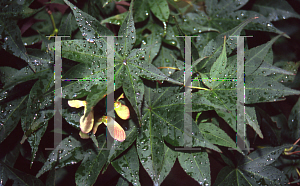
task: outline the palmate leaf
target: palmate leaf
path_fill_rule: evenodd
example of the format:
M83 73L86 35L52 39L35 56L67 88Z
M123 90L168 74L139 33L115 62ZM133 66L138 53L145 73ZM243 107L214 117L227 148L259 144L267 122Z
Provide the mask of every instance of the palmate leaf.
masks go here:
M73 137L69 136L61 141L60 143L55 149L49 156L47 160L39 171L36 176L37 178L39 177L46 172L52 169L53 165L56 169L61 168L71 164L74 164L79 162L84 158L85 150L84 148L93 142L86 140L85 143L82 143Z
M155 147L154 144L153 144L149 147L147 142L145 140L141 141L140 141L138 137L138 142L141 142L141 144L137 144L137 150L139 157L140 161L142 165L150 176L154 184L155 185L159 185L162 183L169 173L174 165L175 161L177 157L177 152L171 149L164 144L163 141L151 140L150 144L151 143L155 143Z
M280 72L274 72L269 76L286 86L290 88L297 88L297 79L296 77L297 71L300 65L300 64L299 60L298 62L276 62L272 68L278 68L285 72L283 74L280 70ZM267 70L264 71L267 72Z
M39 50L35 49L27 49L27 54L29 58L29 62L36 71L35 70L35 74L28 66L23 68L19 70L9 67L3 66L5 67L0 67L0 71L2 74L1 80L4 84L4 85L0 92L4 92L13 87L19 84L30 80L42 78L49 76L49 74L53 74L53 70L51 69L52 59L50 55Z
M74 41L66 41L62 42L62 56L76 61L88 63L87 65L80 64L74 67L63 76L64 79L72 79L77 78L90 79L94 79L96 78L100 80L106 78L106 58L103 56L106 45L103 40L95 40L94 44L84 41L76 40ZM140 58L144 56L144 53L142 49L133 49L130 54L126 57L120 57L124 60L117 58L115 61L115 70L116 68L115 77L116 89L123 85L123 81L126 76L131 75L137 78L130 78L133 84L134 79L138 80L138 76L148 79L154 80L154 79L170 81L178 84L182 84L179 82L171 79L166 76L155 67L149 63L146 63ZM89 84L93 85L98 84L101 86L99 88L95 87L95 89L101 90L105 91L106 87L106 82L96 81L90 82L80 82L75 81L69 82L62 83L64 92L67 91L63 95L64 98L70 97L74 95L81 91L79 84L87 84L86 90L91 89ZM103 98L104 93L102 92L97 99L93 99L93 101L88 101L87 113L89 113L89 108L93 107L99 100ZM130 95L125 93L128 99L131 100ZM93 51L92 46L95 46L94 50ZM89 94L92 96L95 92ZM142 98L142 91L140 94ZM137 104L132 103L133 106ZM52 49L55 44L52 45ZM76 90L75 87L79 87Z
M43 9L45 7L42 7L38 9L33 9L29 8L30 2L12 2L8 0L2 0L0 4L1 13L0 14L1 18L7 19L16 19L20 18L24 19L33 15Z
M178 159L181 166L187 174L197 181L200 185L211 185L210 169L210 165L207 152L203 151L204 152L194 152L190 153L178 152Z
M298 160L285 158L282 156L280 156L275 162L270 165L273 166L283 171L281 172L283 173L287 176L285 177L292 178L293 180L297 180L299 175L298 176L297 170L299 166L300 168L300 161L297 159Z
M114 16L107 18L101 21L101 24L108 23L118 25L122 25L123 21L124 21L128 14L128 12L123 12L125 13L118 14Z
M223 48L224 41L224 37L226 37L225 41L226 43L226 55L230 55L232 52L236 47L236 37L229 37L232 36L239 36L244 27L257 18L253 17L250 17L252 18L247 19L237 26L226 32L218 35L215 39L210 40L208 44L205 46L201 52L201 57L206 57L208 58L202 61L196 66L195 70L199 72L202 70L202 73L205 72L209 71L214 63L220 55L224 47Z
M246 29L254 30L258 30L278 33L279 35L283 32L274 27L274 26L270 21L261 14L252 11L238 10L246 4L249 0L240 0L242 1L234 0L220 0L222 1L215 0L209 1L211 0L206 0L206 10L210 19L205 19L205 23L203 20L203 26L207 24L212 27L219 30L221 32L231 29L245 20L254 17L260 17L248 25Z
M261 130L260 129L256 115L255 107L245 107L245 117L247 122L254 130L259 136L261 138L263 138L263 135Z
M139 186L141 185L139 181L139 162L138 155L136 149L137 148L133 145L127 152L127 153L122 156L111 163L112 165L118 173L119 173L125 178L133 184Z
M175 146L184 146L185 144L184 140L182 137L184 133L184 94L182 91L181 93L182 87L172 86L166 83L164 86L160 86L151 84L146 84L145 89L145 93L143 113L143 124L150 125L159 125L161 129L152 129L157 130L158 133L163 132L163 135L167 141L169 143ZM210 148L217 151L221 151L217 147L213 145L204 139L201 133L192 118L188 118L191 123L192 121L192 134L186 134L192 137L194 146L200 146ZM182 80L184 75L184 70L176 72L171 76L173 79ZM151 121L147 118L150 117Z
M236 79L236 68L237 64L235 55L227 59L227 65L226 67L226 56L223 45L223 50L216 61L213 64L210 70L210 79L207 79L207 73L201 73L203 83L212 90L206 91L200 91L194 94L193 100L193 111L202 111L209 110L213 107L220 116L236 131L236 109L237 105L236 96L236 82L227 80L223 81L217 79ZM294 90L284 86L272 78L267 76L263 76L255 74L255 69L258 69L273 43L279 36L277 36L267 43L251 49L245 52L246 59L245 63L246 71L249 75L246 74L245 81L245 103L250 104L262 102L270 102L278 100L282 100L284 96L300 94L299 90ZM262 133L255 118L255 115L251 109L246 109L246 119L256 132L262 137ZM286 73L286 71L279 71L277 67L277 72ZM199 81L193 86L199 86ZM247 72L247 67L251 68ZM251 117L253 121L249 121Z
M106 137L105 135L101 135L97 137L99 148L91 149L86 153L80 165L75 174L75 181L77 185L92 185L96 182L97 178L100 173L101 170L107 161L107 157L109 152L106 148L107 148ZM91 146L94 147L96 146Z
M118 181L116 186L129 186L129 182L125 179L126 178L120 177Z
M236 111L237 107L235 83L230 81L228 81L218 86L213 90L205 91L201 91L198 93L194 93L193 96L193 110L194 112L199 111L211 110L215 110L219 116L225 120L234 131L236 131ZM246 107L246 116L252 116L253 120L250 125L258 134L261 134L260 137L263 137L260 130L257 120L256 121L255 116L249 114L253 114L248 112L252 111L247 109L249 107ZM229 145L227 142L225 145ZM244 134L242 133L237 133L240 134Z
M72 32L76 30L77 26L76 28L76 23L72 14L70 13L69 12L68 16L64 16L65 18L63 22L62 20L62 22L58 30L59 30L58 33L59 36L71 36Z
M201 11L197 11L196 13L189 13L185 16L183 16L183 20L186 20L186 22L196 23L200 23L201 25L212 29L217 30L221 33L232 29L246 20L252 18L257 17L257 19L247 25L244 29L251 30L257 30L269 32L274 32L280 34L283 32L279 30L266 18L261 14L257 12L245 10L238 10L241 8L249 1L247 0L240 0L242 1L234 0L220 0L222 1L214 0L206 0L205 5L207 14ZM194 44L200 49L204 46L208 44L212 39L215 39L218 34L214 32L201 33L202 29L198 37L196 38L197 42ZM211 48L209 51L212 52L211 50L219 45ZM238 35L236 34L232 34L231 36ZM284 35L286 37L290 37L285 34ZM206 54L201 56L207 56ZM184 30L183 25L182 28ZM195 29L197 31L196 26ZM189 28L191 24L190 23Z
M178 60L174 60L175 56L180 54L179 53L179 52L174 51L162 45L158 54L156 58L154 59L153 64L154 65L158 67L175 67L177 66L176 62L178 62ZM160 70L166 75L169 76L176 71L173 69L164 68Z
M220 81L221 83L216 87L212 90L206 91L201 91L197 93L193 94L193 111L198 111L211 110L212 106L215 109L219 116L223 118L235 131L236 127L236 88L236 84L232 81ZM246 104L249 104L261 102L269 102L280 99L285 96L291 95L300 94L300 92L286 87L275 81L271 78L265 77L246 76ZM262 137L261 131L259 129L257 122L254 118L253 112L246 107L246 118L255 131ZM250 82L248 78L253 78L257 78ZM253 121L249 121L251 117Z
M3 82L4 82L4 86L1 90L2 93L6 91L16 85L30 80L41 78L45 76L50 73L54 73L49 68L45 68L35 73L31 71L29 67L25 67L19 70L9 67L0 67L0 72L10 77L5 78Z
M88 3L88 10L89 14L93 16L99 20L101 20L103 14L106 15L111 15L114 11L117 5L116 2L119 2L120 0L93 0Z
M68 40L62 42L62 56L69 59L76 61L81 62L81 63L73 67L63 75L63 79L85 79L88 81L66 81L62 82L63 98L70 99L75 98L79 98L88 95L87 100L88 105L86 115L88 115L91 110L99 101L106 94L106 90L107 82L105 81L107 77L106 65L107 61L106 52L107 45L104 39L100 38L92 43L84 40ZM53 50L55 42L50 45L50 49Z
M252 9L253 10L258 12L264 15L268 20L269 21L276 21L284 19L287 19L292 17L300 19L300 15L296 13L292 7L287 1L281 0L267 0L265 1L257 1L253 4Z
M33 185L42 186L44 185L42 181L41 180L36 178L36 177L29 174L23 172L19 170L5 164L4 162L0 161L0 168L4 170L8 178L14 181L14 185L22 185L29 186Z
M282 114L280 114L273 116L269 117L271 118L271 125L274 121L276 123L276 127L279 128L280 131L281 143L289 143L295 141L298 135L298 130L293 129L289 129L288 125L288 121L285 115L281 113ZM279 111L282 109L278 109ZM271 136L270 134L269 136Z
M101 36L113 36L114 34L107 28L101 25L101 24L98 20L86 13L82 11L77 7L73 5L73 4L66 0L64 0L67 5L70 6L71 10L72 10L75 17L78 25L83 37L88 41L90 42L94 42L96 40L100 39Z
M136 40L136 32L133 19L132 12L132 8L134 3L131 3L130 8L129 6L129 11L123 23L120 28L119 33L118 31L118 36L121 36L121 38L118 38L118 44L115 50L123 56L127 56L130 52L130 51L133 47Z
M277 125L273 122L271 118L266 111L258 107L256 107L257 115L257 120L258 120L261 127L262 132L266 138L266 139L271 145L276 146L284 142L282 140L280 136L286 132L281 133L281 129L279 129ZM287 140L289 138L288 136Z
M0 160L0 162L4 163L8 166L13 167L19 155L20 151L20 144L18 144L16 145L6 153L5 152L7 149L4 151L2 151L3 156L4 155ZM5 185L8 179L9 179L9 174L8 176L6 170L4 166L0 166L0 176L1 184Z
M227 147L236 148L239 152L243 152L238 148L236 146L236 142L235 142L221 129L215 125L211 123L200 123L199 125L199 129L204 137L214 144L223 146Z
M168 21L170 12L167 1L165 0L150 0L149 1L148 0L149 6L154 15L161 21L163 22L167 22Z
M80 31L75 37L82 36L84 40L67 41L62 43L64 57L79 63L62 75L64 79L84 78L89 79L98 78L94 81L63 81L63 98L72 99L86 98L89 110L99 102L107 92L107 83L115 83L115 89L122 88L134 110L130 119L121 124L126 132L125 142L114 141L112 146L121 150L112 149L108 151L100 148L106 147L104 134L94 138L100 146L98 150L91 140L77 140L70 136L59 145L57 151L52 152L40 173L51 170L47 184L55 185L54 171L60 167L82 162L76 174L76 185L94 185L100 172L104 172L111 162L121 175L116 185L140 184L138 179L139 161L149 174L155 185L161 185L173 167L177 157L184 171L201 185L208 185L212 184L207 148L220 152L216 145L232 147L236 144L214 121L203 111L197 124L191 116L186 120L192 123L192 130L190 134L185 133L184 102L183 71L175 72L175 68L183 69L184 39L173 39L171 35L178 35L169 19L169 15L175 15L178 11L182 18L177 18L184 32L194 34L200 32L199 44L192 48L193 65L201 58L206 57L195 69L201 78L236 78L236 56L227 58L235 53L236 46L235 39L228 36L244 35L241 29L261 30L280 33L269 21L290 17L298 17L291 7L286 8L286 3L276 0L267 8L268 3L256 1L252 7L259 7L258 13L239 9L253 4L247 0L211 0L198 6L193 2L195 13L181 14L192 10L187 6L176 12L168 7L167 0L157 1L136 0L131 6L126 18L122 18L123 23L119 35L124 37L116 39L116 46L107 46L106 40L100 36L115 35L98 21L111 14L115 4L106 9L101 8L106 0L93 0L80 10L66 0L72 10ZM22 123L31 134L27 139L35 152L46 128L51 112L45 107L53 105L49 98L53 96L54 88L53 84L44 90L48 81L53 80L52 69L30 57L30 49L26 48L29 61L35 68L36 74L32 73L28 67L18 70L8 67L1 67L1 83L4 82L5 89L0 90L0 103L2 108L8 109L7 114L15 113L7 118L14 121L3 123L5 129L16 127L15 119L19 121L17 114L24 110L26 117ZM246 83L246 104L252 104L282 100L283 96L300 94L291 88L297 88L295 84L290 84L294 79L298 65L292 62L288 65L282 63L274 64L271 46L273 41L246 51ZM216 185L282 185L288 181L271 163L283 152L281 150L265 152L261 151L252 154L253 162L245 158L235 167L225 168L221 173L225 175L216 179ZM214 82L208 83L200 80L196 86L208 88L193 94L193 111L216 110L214 111L233 127L236 120L236 85L234 81ZM10 90L17 85L29 80L37 80L29 94L23 102L18 99L18 106L24 105L29 107L16 111L2 100L10 97ZM256 117L257 105L246 105L246 120L260 137L270 138L265 133L266 126L270 122ZM115 82L106 82L107 72L106 60L109 47L115 47ZM175 152L172 148L186 146L184 138L187 135L191 136L193 147L200 147L204 149L196 152ZM289 121L293 131L289 139L298 136L298 102L292 111ZM80 114L71 113L69 109L65 109L62 114L70 124L79 129ZM15 184L34 185L34 181L26 183L21 179L40 181L12 169L11 173L21 177L12 176ZM26 7L19 12L12 11L9 16L14 19L28 16ZM161 25L155 24L158 20L152 21L155 15L159 21L168 22L167 34L162 37L164 31ZM39 105L32 104L35 95L40 101L44 98L44 108ZM65 22L66 29L72 24L70 15ZM142 25L152 32L143 29L138 35L136 30ZM20 0L19 4L25 3L27 7L33 0L25 1ZM147 44L138 49L132 47L138 47L143 39ZM51 30L48 23L43 23L45 31ZM6 162L2 170L14 167ZM252 23L247 18L260 17ZM65 29L61 28L62 34L71 33ZM31 38L26 38L27 42L36 42ZM198 12L198 8L207 9L203 12ZM154 84L158 79L163 85ZM225 33L218 36L217 30ZM128 121L130 130L125 130ZM0 35L3 31L4 27L0 26ZM174 69L160 69L168 66ZM133 21L141 21L136 26ZM84 12L88 10L93 17ZM227 164L233 165L228 158ZM42 16L48 16L45 10ZM271 12L277 12L278 18ZM245 18L247 21L240 24ZM294 169L293 176L297 175ZM44 95L40 99L39 94Z
M251 74L259 68L264 61L264 59L269 51L273 44L281 35L279 35L275 37L270 41L265 44L259 46L246 51L245 54L245 61L246 59L245 66L245 74L246 76Z
M278 67L280 63L275 63L276 64L272 65L269 63L264 61L259 67L253 74L257 75L261 75L266 76L270 75L282 83L284 82L293 81L293 79L295 78L295 74L297 71L298 66L299 68L300 63L286 62L281 63L282 64L284 64L284 66L279 68L280 67ZM272 54L273 56L273 53ZM272 61L273 63L273 60Z
M147 0L136 0L134 3L134 10L133 14L134 20L135 22L139 22L144 21L148 17L150 13L150 9L148 5Z
M294 139L296 139L300 137L299 129L300 125L300 99L298 99L298 100L292 109L290 114L288 118L288 127L294 131L296 135L294 137L293 135Z
M55 172L55 166L53 166L49 173L47 177L46 184L46 186L55 186L55 181L56 177Z
M143 97L144 91L142 82L139 77L140 77L152 80L170 81L170 82L182 85L179 81L169 78L165 75L153 65L147 62L143 61L145 54L143 49L133 49L129 56L121 61L116 59L117 64L116 65L116 71L115 75L116 79L116 87L118 87L121 83L126 96L129 100L134 109L138 115L139 120L141 115L140 113L141 103ZM128 79L128 82L124 81L124 79Z
M19 57L27 62L32 69L35 70L32 65L32 64L29 63L29 56L27 55L25 46L23 44L20 30L17 24L17 19L23 18L23 19L28 17L38 12L44 8L42 7L38 9L34 9L28 8L29 4L24 4L24 2L13 2L6 0L0 2L0 7L1 11L0 16L0 38L4 38L4 43L2 47L9 52L18 57Z
M222 79L226 77L226 73L225 69L227 65L226 47L226 41L225 43L226 38L225 36L224 41L223 48L221 53L219 57L218 57L216 61L212 66L210 72L210 78L214 80L212 81L204 81L204 84L210 88L213 89L221 82L216 80L221 79Z
M145 85L145 93L142 111L142 124L141 129L142 133L138 135L137 144L138 153L142 164L152 179L155 184L160 184L166 176L163 168L165 161L169 161L170 155L167 155L168 152L172 154L176 152L166 150L163 140L174 146L184 146L185 142L183 138L184 135L189 135L192 139L193 147L198 147L200 146L210 148L219 152L220 150L206 139L202 135L194 121L190 117L188 121L192 122L192 134L184 134L184 108L183 93L180 93L181 87L171 85L167 83L164 83L165 85L158 86L148 81ZM170 78L180 81L182 81L184 74L184 70L173 74Z
M24 60L29 66L34 72L35 70L33 66L30 62L30 59L28 55L27 54L25 46L23 44L21 37L21 32L18 26L17 25L17 21L13 20L5 19L1 18L0 21L1 26L0 31L1 37L4 37L4 42L2 46L2 48L16 56ZM4 33L1 32L5 31L4 32Z
M162 42L162 38L160 34L157 33L163 33L163 28L154 22L152 17L150 17L151 23L148 23L147 25L147 29L151 31L151 34L146 36L146 40L142 43L142 46L149 47L147 51L146 49L145 61L152 63L156 66L153 61L153 60L157 55L160 50L160 49Z
M291 89L281 84L272 78L270 77L259 76L249 75L251 76L246 76L245 81L246 87L245 85L246 93L246 104L249 104L263 102L270 102L278 100L284 100L285 98L284 99L285 96L294 95L299 95L300 91L298 90Z
M103 38L98 40L96 40L92 43L82 40L68 40L62 42L62 56L69 59L77 61L81 63L73 67L63 75L63 79L87 79L87 81L66 81L62 82L62 87L63 95L62 97L67 99L78 98L88 95L92 90L93 85L100 85L93 88L97 89L98 88L105 91L106 87L106 83L105 81L107 77L105 69L106 69L106 60L104 48L106 48L106 43ZM50 49L53 49L54 43L50 45ZM100 96L101 100L105 94L101 94ZM97 96L95 93L94 91L92 95ZM100 100L98 98L97 102Z
M0 122L1 122L0 129L0 143L2 143L10 133L14 130L18 123L21 117L22 110L23 111L26 107L25 103L26 103L28 99L28 96L24 96L22 97L1 105L1 109Z
M177 37L175 37L176 35L176 30L177 30L176 26L171 26L170 24L167 28L166 33L167 31L167 33L164 38L164 43L166 43L171 46L175 46L176 48L180 49L180 45Z
M38 89L40 89L44 86L47 86L47 81L49 87L49 79L53 84L53 79L49 78L49 77L53 77L53 74L51 75L52 70L48 67L49 61L49 56L43 54L43 52L39 52L35 50L28 50L29 54L30 61L33 65L37 71L34 73L28 68L30 67L25 67L20 70L15 69L10 67L1 67L1 71L3 72L4 78L3 77L4 86L2 90L4 96L3 99L10 95L11 91L9 89L23 82L34 79L39 79L43 82ZM28 99L28 96L23 97L8 103L13 108L8 112L5 111L5 108L3 108L3 113L5 112L6 119L3 118L3 124L0 130L2 132L4 132L0 141L4 140L10 133L15 127L21 116L24 117L25 112L21 113L18 109L25 110ZM35 127L37 127L35 130L37 130L39 124L41 117L46 120L50 119L54 115L44 113L49 111L44 111L40 113L35 109L35 112L31 114L31 119L36 118ZM49 104L49 95L46 99L42 98L39 99L39 103L37 104L39 108L42 104L45 108L45 104ZM39 139L35 139L34 142L39 142ZM12 122L9 126L5 124L10 122ZM39 96L43 96L40 94L43 92L38 92ZM11 118L14 118L14 122L11 121ZM45 59L41 59L42 55ZM33 98L37 98L35 94ZM31 54L34 53L34 55Z
M53 101L52 95L44 96L43 94L49 90L54 84L53 80L54 76L53 74L49 74L43 78L38 80L33 86L29 94L28 98L26 111L24 113L21 118L21 124L24 134L23 141L28 137L28 141L32 149L32 163L34 159L41 139L44 134L46 130L48 125L48 121L54 116L54 110L51 108L46 108L51 105Z
M125 87L125 94L129 100L139 117L140 115L140 103L143 96L142 88L141 84L133 89L136 84L134 81L139 82L139 77L154 80L164 80L183 85L179 82L171 79L162 73L155 67L149 63L144 63L145 54L144 49L135 49L131 50L135 41L135 28L133 22L132 13L130 10L126 19L120 28L119 35L124 36L120 39L118 39L115 66L115 90L121 86ZM65 41L62 45L62 56L79 62L89 63L89 67L93 71L88 79L99 76L99 70L102 74L101 77L105 76L106 66L103 66L97 62L103 58L103 62L105 61L107 46L103 40L99 39L100 40L93 40L93 43L82 41ZM94 89L103 90L99 96L95 96L88 101L86 116L90 112L92 107L103 97L106 86L100 83L100 87ZM92 97L95 93L95 92L88 94L88 97ZM122 80L129 78L129 84ZM66 90L71 93L72 88ZM74 74L72 69L69 73ZM93 46L93 49L89 48ZM90 60L94 60L91 63Z
M289 148L291 145L284 145L276 147L268 147L254 151L248 156L253 160L247 159L249 158L242 157L238 164L237 168L229 166L224 167L219 173L217 178L213 186L222 185L235 185L239 184L246 185L258 185L262 184L267 185L286 185L289 181L285 175L281 171L274 167L270 166L281 154L285 148Z
M191 35L206 32L219 32L218 30L212 27L203 26L203 19L208 19L208 17L205 13L201 11L202 12L193 13L191 12L184 15L184 18L182 22L181 20L180 26L182 29L182 31L188 35ZM180 21L179 19L178 21Z

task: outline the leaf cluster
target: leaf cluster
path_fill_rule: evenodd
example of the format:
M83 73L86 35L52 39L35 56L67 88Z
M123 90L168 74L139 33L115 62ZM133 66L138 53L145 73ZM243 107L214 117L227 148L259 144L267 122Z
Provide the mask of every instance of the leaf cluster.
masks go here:
M276 26L279 21L299 20L300 16L286 0L264 0L260 1L244 0L137 0L130 1L104 0L90 0L85 3L79 1L57 0L42 4L33 0L15 1L3 0L0 4L0 39L2 62L0 68L0 185L48 185L65 184L67 180L57 175L58 171L73 168L72 184L81 185L143 185L144 181L141 172L147 173L154 185L168 185L173 167L180 166L194 185L280 185L299 182L297 139L300 139L300 79L298 71L300 64L296 52L290 50L287 57L283 57L274 49L300 41L291 33L283 31ZM120 118L116 115L114 119L124 130L126 139L110 141L104 126L100 126L95 134L89 133L87 139L82 139L78 134L82 127L80 121L87 117L93 121L108 115L106 95L112 95L116 98L124 93L126 99L120 101L130 112L130 117ZM67 103L71 100L84 100L84 110L71 108ZM62 58L61 79L55 74L55 66L60 54ZM238 58L244 54L244 71L241 77ZM26 172L20 167L20 161L37 171ZM117 176L103 183L105 173L112 175L111 168ZM63 138L52 146L53 135ZM244 98L240 103L238 97L242 91ZM244 146L237 146L237 141L242 139ZM113 92L108 88L108 84L114 84ZM183 36L193 36L188 47L188 38ZM65 36L59 42L55 36ZM108 78L112 71L115 78ZM115 65L108 65L112 59ZM192 99L187 100L189 92ZM61 45L61 52L56 50ZM243 46L238 45L242 39ZM54 147L51 151L44 149ZM241 89L241 78L244 83ZM215 166L221 166L219 171Z

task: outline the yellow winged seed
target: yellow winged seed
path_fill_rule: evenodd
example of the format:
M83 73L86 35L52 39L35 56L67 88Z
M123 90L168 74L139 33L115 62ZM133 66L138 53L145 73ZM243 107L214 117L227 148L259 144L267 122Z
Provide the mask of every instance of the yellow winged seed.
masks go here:
M98 120L94 125L93 130L93 134L96 134L98 126L103 123L103 118L107 117L105 116L104 116L99 119ZM105 123L105 125L106 125L106 124Z
M80 130L79 134L82 139L86 139L90 138L88 134L92 129L94 134L95 134L99 125L103 123L108 127L108 130L111 136L116 140L122 142L126 139L126 134L123 128L112 118L108 116L104 116L98 120L96 124L94 126L94 111L92 110L84 120L84 116L86 113L86 108L87 103L86 101L76 100L69 100L68 103L70 107L78 108L83 107L85 107L84 110L84 114L80 119L80 126L81 132ZM114 104L116 112L121 119L125 120L129 118L130 116L129 108L125 105L124 105L117 101L125 96L122 93L120 96Z
M107 125L108 129L109 132L114 139L118 141L123 142L126 138L126 134L123 128L112 118L108 116L107 115L106 121L108 122L104 123Z
M81 131L80 130L79 134L82 139L89 139L90 138L88 134L86 134Z
M93 109L84 120L84 114L80 119L80 128L83 133L88 133L92 130L94 123L94 114Z
M86 105L86 101L76 100L68 100L68 104L70 107L79 108L83 106L85 107Z
M130 117L130 113L129 108L125 105L124 105L117 101L117 102L114 103L114 109L119 117L124 120L126 120Z
M116 101L120 101L118 100L124 98L124 93L122 93L117 99Z

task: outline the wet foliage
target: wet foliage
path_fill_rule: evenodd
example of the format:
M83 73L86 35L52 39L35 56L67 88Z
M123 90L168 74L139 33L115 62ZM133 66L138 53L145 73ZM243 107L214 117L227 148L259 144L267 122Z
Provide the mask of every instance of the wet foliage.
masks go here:
M300 136L300 90L299 21L300 3L281 0L143 0L122 1L116 0L97 0L81 1L55 0L47 2L40 0L2 0L0 4L0 43L1 47L0 84L0 185L115 185L119 186L136 185L284 185L300 183L298 140ZM115 117L108 116L106 94L113 94ZM61 79L56 79L55 70L59 45L61 45ZM241 50L244 56L244 71L240 77L239 59ZM238 103L238 92L243 92L243 100ZM113 56L114 66L109 66L109 56ZM114 84L114 91L109 92L108 84ZM63 139L56 145L55 140L58 135ZM191 92L191 100L187 100L187 89ZM189 48L186 36L192 36ZM62 110L56 110L60 98ZM58 117L62 117L62 128L58 124ZM236 146L241 138L245 146ZM187 66L189 53L191 58L191 64ZM64 36L59 43L56 36ZM191 77L191 83L185 82L187 77ZM60 80L61 88L55 87ZM114 78L107 78L114 72ZM244 83L241 89L240 78ZM242 41L244 46L238 45Z

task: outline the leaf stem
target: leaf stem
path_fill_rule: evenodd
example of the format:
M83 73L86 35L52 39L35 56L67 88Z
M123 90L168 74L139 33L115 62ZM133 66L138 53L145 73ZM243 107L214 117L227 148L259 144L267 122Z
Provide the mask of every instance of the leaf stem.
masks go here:
M201 90L211 90L206 88L201 87L189 86L186 87L193 88ZM184 87L185 87L185 86L184 85Z
M284 155L291 155L295 154L300 155L300 154L297 153L300 153L300 151L296 151L294 152L284 152Z
M58 29L56 27L54 19L51 11L49 9L47 12L50 16L52 24L54 29L52 34L49 36L52 36L56 35L57 37ZM50 40L50 37L49 38L48 40Z
M181 70L175 67L156 67L159 69L168 69Z
M296 145L300 140L300 137L299 139L292 145Z
M293 146L292 147L284 149L284 154L287 154L285 155L290 154L286 152L290 152L293 148ZM300 140L300 138L293 144L294 145L296 145Z
M296 166L296 170L299 176L300 176L300 173L297 167Z

